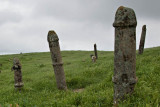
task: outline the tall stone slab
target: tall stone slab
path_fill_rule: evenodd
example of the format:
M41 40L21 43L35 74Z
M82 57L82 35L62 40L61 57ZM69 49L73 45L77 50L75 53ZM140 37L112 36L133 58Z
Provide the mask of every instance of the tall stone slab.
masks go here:
M96 58L97 60L98 58L97 49L97 45L95 43L94 45L94 51Z
M52 30L53 31L49 31L48 34L48 39L47 37L48 41L51 54L52 61L55 75L57 85L58 89L62 90L66 90L67 88L65 77L65 75L63 65L61 54L60 52L59 39L56 33Z
M142 30L140 42L139 47L139 54L143 54L145 41L146 33L146 25L143 25Z
M22 67L20 62L18 58L14 58L13 60L13 64L12 71L14 71L14 75L15 85L14 84L15 88L16 89L21 89L23 86L24 85L22 81L22 73L21 69Z
M114 84L114 102L115 104L119 101L117 100L123 100L127 94L131 94L134 90L134 87L137 81L136 74L135 75L136 71L136 27L137 25L136 16L133 9L121 6L118 9L115 16L115 20L113 24L113 27L115 27L115 37L114 56L114 75L112 79L112 80Z

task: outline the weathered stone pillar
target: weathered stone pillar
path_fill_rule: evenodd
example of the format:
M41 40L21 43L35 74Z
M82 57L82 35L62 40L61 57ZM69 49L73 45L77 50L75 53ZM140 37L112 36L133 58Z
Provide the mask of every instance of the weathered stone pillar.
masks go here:
M112 80L114 84L114 103L117 103L118 100L122 100L124 99L126 94L130 94L134 91L134 87L137 81L136 74L135 75L136 71L136 27L137 25L136 16L134 12L135 11L130 8L129 8L121 6L118 9L115 16L115 20L113 24L113 25L115 28L115 38L114 57L114 75L112 79Z
M21 69L22 67L18 58L14 58L13 60L13 64L12 71L14 71L15 87L17 89L21 89L23 86L22 77L22 73Z
M143 25L142 30L140 42L139 47L139 54L142 54L144 50L145 39L146 35L146 25Z
M94 51L96 58L97 59L98 59L97 48L96 44L94 44Z
M67 88L65 77L63 66L61 54L60 52L59 39L57 35L54 31L49 31L48 34L48 41L51 54L52 61L55 75L57 85L58 89L62 90L66 90Z

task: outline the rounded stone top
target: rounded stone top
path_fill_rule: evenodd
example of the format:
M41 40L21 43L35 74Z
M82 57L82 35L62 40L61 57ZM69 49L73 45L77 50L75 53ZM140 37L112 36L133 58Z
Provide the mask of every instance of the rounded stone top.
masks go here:
M48 38L47 36L48 42L55 42L59 40L58 36L57 35L54 30L50 30L48 33Z
M126 26L127 28L127 26L132 27L137 26L137 22L135 13L133 9L121 6L117 9L116 13L115 18L114 24L113 22L113 27L125 26L124 27Z
M143 25L142 30L146 30L146 25Z
M14 58L13 61L13 65L17 65L21 63L20 62L18 58Z

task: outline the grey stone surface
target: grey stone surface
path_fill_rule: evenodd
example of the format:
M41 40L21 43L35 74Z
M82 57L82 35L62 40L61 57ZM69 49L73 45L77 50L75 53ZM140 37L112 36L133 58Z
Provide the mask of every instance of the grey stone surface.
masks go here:
M97 46L98 45L94 44L94 51L96 58L97 59L98 59Z
M22 67L18 58L14 58L13 61L13 65L12 70L14 71L14 75L15 85L14 84L15 88L20 89L22 87L23 87L22 77L22 73L21 69Z
M61 54L60 52L59 39L57 35L54 31L49 31L48 34L48 41L51 54L52 61L55 75L57 85L58 89L62 90L66 90L67 88L65 77L63 65Z
M114 56L114 75L112 79L112 80L114 84L114 103L117 103L119 99L120 100L123 100L127 94L131 94L134 90L134 87L137 81L136 74L135 75L136 71L136 27L137 25L136 16L133 10L133 9L121 6L122 7L119 7L116 13L115 18L113 25L115 28L115 37Z
M139 47L139 54L143 54L145 41L146 33L146 25L143 25L142 30L140 42Z

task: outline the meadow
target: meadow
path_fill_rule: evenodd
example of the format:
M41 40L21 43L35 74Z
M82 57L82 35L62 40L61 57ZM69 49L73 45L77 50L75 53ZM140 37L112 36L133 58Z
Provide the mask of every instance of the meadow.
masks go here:
M28 53L8 55L0 55L0 64L3 64L0 68L1 71L0 76L0 107L7 107L11 104L18 104L22 107L113 107L113 82L112 84L114 54L113 51L98 51L99 59L94 64L91 60L90 55L94 53L93 51L62 51L62 58L64 65L63 65L65 73L68 90L66 91L62 91L57 89L51 59L50 52L32 53ZM128 99L119 103L119 107L160 107L160 47L151 48L145 49L143 55L136 55L136 75L138 78L138 82L135 87L135 91L132 96L126 98ZM19 58L22 65L22 70L24 86L21 92L15 91L14 86L14 73L11 69L13 62L14 57Z

